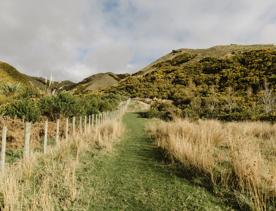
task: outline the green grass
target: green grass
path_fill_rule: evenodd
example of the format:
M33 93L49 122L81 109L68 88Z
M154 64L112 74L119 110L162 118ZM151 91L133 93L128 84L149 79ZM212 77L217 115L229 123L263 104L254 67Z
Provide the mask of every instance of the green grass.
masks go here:
M160 152L156 149L144 130L145 123L150 120L139 118L138 114L130 113L125 116L123 121L126 126L126 133L122 140L115 146L113 152L109 154L105 153L86 153L81 158L81 165L78 171L78 183L81 188L78 203L75 203L77 207L71 208L75 210L80 208L87 210L230 210L230 208L223 204L222 200L214 196L204 188L198 186L179 176L177 168L172 164L168 164L163 160Z

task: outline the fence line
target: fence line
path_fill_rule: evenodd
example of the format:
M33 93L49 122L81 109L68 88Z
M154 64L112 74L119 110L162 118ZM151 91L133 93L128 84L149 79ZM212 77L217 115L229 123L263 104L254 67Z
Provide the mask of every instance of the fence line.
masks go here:
M48 135L48 120L45 121L44 132L44 137L43 152L46 153L47 153L47 149Z
M60 119L57 119L56 124L56 139L55 140L56 144L59 144L59 140L60 132L59 134L60 126Z
M7 131L7 128L8 127L4 126L2 132L2 141L1 154L0 167L2 171L3 171L5 167L5 163L6 147Z
M65 132L65 141L68 141L69 137L69 118L66 118Z
M28 160L30 156L30 145L31 133L31 129L32 123L28 122L25 122L24 135L24 147L23 158L26 160Z
M77 136L76 135L76 117L73 117L72 122L72 129L73 137Z
M77 131L76 124L76 116L72 117L72 129L71 133L69 132L70 122L70 118L65 118L65 128L64 137L66 142L69 141L70 135L71 134L73 138L78 134L76 133L82 134L82 133L86 134L91 132L92 128L96 128L100 126L106 122L113 119L116 120L120 118L120 116L124 114L129 104L130 100L128 100L123 104L115 111L102 112L100 113L82 117L81 115L79 118L79 127ZM31 155L31 141L32 127L32 123L24 121L24 136L23 159L28 160ZM3 126L2 131L2 142L1 146L0 165L0 170L4 171L5 165L6 147L8 127ZM44 123L44 131L43 146L42 152L47 154L48 143L49 123L47 119ZM59 145L61 136L60 131L60 119L56 119L56 126L55 141L56 145Z

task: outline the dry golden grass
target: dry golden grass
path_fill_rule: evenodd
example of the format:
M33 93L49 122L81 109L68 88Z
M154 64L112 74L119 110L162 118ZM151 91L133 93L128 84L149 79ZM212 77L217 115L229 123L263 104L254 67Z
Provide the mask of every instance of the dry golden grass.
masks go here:
M173 158L181 162L187 168L206 175L212 182L214 187L222 187L231 191L238 191L242 194L247 197L247 205L253 210L266 210L276 197L276 126L268 123L258 122L220 123L222 122L211 120L192 122L185 120L177 120L173 122L166 122L158 121L148 126L148 130L158 146L163 149Z
M84 135L79 135L67 142L63 141L57 146L50 148L47 154L33 153L29 160L20 160L13 165L6 168L5 171L0 173L0 200L1 210L43 210L47 211L56 210L68 210L74 203L78 196L80 187L77 186L76 179L76 169L78 169L80 153L97 148L111 150L114 140L117 140L123 134L123 127L120 119L106 121L101 125L92 129L92 131ZM86 208L80 208L84 210Z

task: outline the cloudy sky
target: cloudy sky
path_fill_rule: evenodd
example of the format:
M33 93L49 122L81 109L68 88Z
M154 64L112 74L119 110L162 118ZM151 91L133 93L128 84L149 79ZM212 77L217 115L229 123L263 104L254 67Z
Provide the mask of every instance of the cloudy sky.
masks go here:
M244 44L257 43L276 43L276 0L270 0L23 0L0 0L0 60L8 62L23 72L32 75L48 77L52 71L55 80L68 79L76 81L95 73L111 71L116 73L133 72L174 49L183 48L203 48L221 44L240 43Z

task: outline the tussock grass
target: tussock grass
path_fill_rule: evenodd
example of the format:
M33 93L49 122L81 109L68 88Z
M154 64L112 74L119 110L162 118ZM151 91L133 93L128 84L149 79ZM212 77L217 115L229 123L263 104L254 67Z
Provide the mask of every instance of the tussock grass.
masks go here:
M158 121L148 126L148 131L154 139L158 147L166 151L171 158L178 161L188 170L193 174L201 174L208 178L211 183L214 190L219 189L232 193L237 203L239 203L241 209L248 208L252 210L268 210L275 206L276 192L276 126L268 123L258 122L222 123L218 121L212 120L193 122L186 120L177 120L173 122L166 122Z
M0 173L0 198L1 210L43 210L47 211L56 210L67 210L75 204L79 196L79 188L76 182L76 170L79 165L79 160L80 154L89 151L87 150L104 149L111 150L115 139L116 141L123 134L123 127L121 122L119 119L106 121L101 125L93 129L91 132L84 135L79 135L67 142L63 141L57 146L50 148L48 154L33 153L29 160L20 160L13 165L8 167L5 171ZM81 210L85 210L85 208L80 208Z

